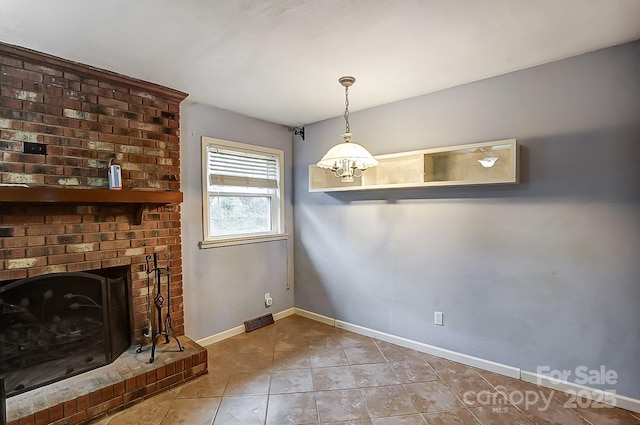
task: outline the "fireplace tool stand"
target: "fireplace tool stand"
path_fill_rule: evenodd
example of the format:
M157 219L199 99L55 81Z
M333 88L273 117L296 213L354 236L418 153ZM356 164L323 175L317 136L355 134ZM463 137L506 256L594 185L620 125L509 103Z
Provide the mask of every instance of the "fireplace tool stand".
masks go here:
M148 325L147 332L144 333L144 337L151 340L152 344L151 353L149 363L153 363L155 359L155 352L158 338L164 338L167 345L170 341L171 336L176 342L180 351L184 351L184 347L180 343L173 329L172 324L170 302L171 295L170 288L170 283L171 277L169 263L169 253L164 253L167 265L164 267L158 267L158 254L146 255L147 293L147 313ZM153 301L157 316L157 320L154 326L154 313L151 304L152 288L153 288L151 275L154 275L156 286L156 292ZM163 319L163 311L165 299L162 294L161 288L163 274L166 279L166 314ZM140 353L143 351L144 340L135 352ZM153 267L151 267L150 260L153 260Z

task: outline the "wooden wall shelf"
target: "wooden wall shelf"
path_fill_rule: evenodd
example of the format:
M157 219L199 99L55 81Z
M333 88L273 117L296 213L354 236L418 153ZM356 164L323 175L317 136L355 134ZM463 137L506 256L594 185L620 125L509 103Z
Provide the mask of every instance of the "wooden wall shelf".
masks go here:
M143 211L148 205L178 204L183 201L183 193L174 191L146 191L124 190L92 189L75 189L56 187L0 187L0 204L10 203L19 204L73 204L82 205L105 204L130 204L137 205L136 224L140 224Z
M515 139L503 140L414 151L374 156L379 162L378 166L365 171L362 176L349 183L343 183L329 170L319 168L314 165L309 165L309 192L320 192L345 191L380 189L415 188L442 186L476 185L518 183L519 153L518 145Z

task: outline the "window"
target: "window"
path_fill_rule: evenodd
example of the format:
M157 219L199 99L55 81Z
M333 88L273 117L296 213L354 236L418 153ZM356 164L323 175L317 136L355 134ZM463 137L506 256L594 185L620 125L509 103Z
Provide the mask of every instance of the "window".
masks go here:
M203 219L204 239L200 246L215 246L266 241L286 238L283 221L284 208L281 193L283 186L282 170L284 153L280 150L205 137L202 137L203 171Z

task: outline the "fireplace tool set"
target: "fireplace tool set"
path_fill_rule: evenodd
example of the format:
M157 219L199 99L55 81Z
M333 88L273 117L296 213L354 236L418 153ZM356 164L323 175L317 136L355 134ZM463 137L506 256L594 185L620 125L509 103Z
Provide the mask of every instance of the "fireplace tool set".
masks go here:
M166 260L166 267L158 267L158 254L148 255L146 257L147 291L147 311L148 327L144 333L144 337L151 340L152 344L151 353L149 363L153 363L155 359L155 352L158 338L164 337L166 345L170 342L170 337L175 339L180 352L185 350L176 336L172 326L170 299L170 285L171 277L169 263L169 254L165 252L164 256ZM163 275L166 280L166 314L163 319L163 311L165 299L162 294L161 288ZM152 308L151 299L153 292L153 281L155 281L156 289ZM143 350L144 340L140 345L136 352L140 354ZM158 316L154 315L153 306L154 307ZM153 267L149 264L153 259Z

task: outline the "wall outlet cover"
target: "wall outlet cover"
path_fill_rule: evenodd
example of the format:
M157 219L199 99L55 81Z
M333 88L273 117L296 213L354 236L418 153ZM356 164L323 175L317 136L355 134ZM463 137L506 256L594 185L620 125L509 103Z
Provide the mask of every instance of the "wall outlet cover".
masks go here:
M47 154L46 150L47 144L28 142L23 142L23 153L28 154L32 154L45 155Z

